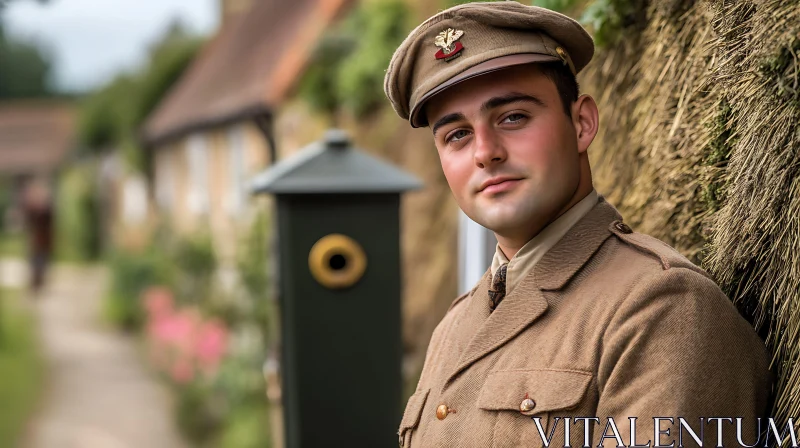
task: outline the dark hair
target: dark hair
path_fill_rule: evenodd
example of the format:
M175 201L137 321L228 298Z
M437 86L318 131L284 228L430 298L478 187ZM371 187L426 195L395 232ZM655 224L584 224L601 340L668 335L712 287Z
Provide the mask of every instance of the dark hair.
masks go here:
M565 113L571 118L571 106L573 102L577 101L579 93L579 86L576 77L572 73L569 67L560 62L548 62L537 64L537 65L544 75L552 81L556 86L564 108Z

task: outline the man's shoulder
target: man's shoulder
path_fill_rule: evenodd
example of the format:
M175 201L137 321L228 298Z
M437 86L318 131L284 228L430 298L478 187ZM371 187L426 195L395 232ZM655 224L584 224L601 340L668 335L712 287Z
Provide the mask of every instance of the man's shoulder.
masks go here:
M689 271L684 273L688 275L696 274L713 280L710 274L692 262L676 249L663 241L647 234L636 232L621 222L610 225L610 230L622 246L631 250L616 252L621 261L633 270L648 271L666 271L677 268L683 268ZM642 261L653 261L650 263Z
M723 314L734 320L741 317L732 302L711 275L676 249L658 238L634 231L617 220L608 227L612 233L607 250L600 258L588 275L582 278L594 292L603 296L607 305L615 309L628 308L686 315L691 308L701 315L706 316ZM575 291L586 291L585 287Z
M701 321L697 325L713 325L714 319L710 319L713 315L718 319L728 319L738 325L746 323L730 299L710 274L695 264L677 250L661 240L649 235L632 231L628 226L612 226L611 230L619 243L619 247L614 251L610 265L606 271L605 279L602 283L607 285L609 291L616 291L609 296L616 297L613 306L618 309L626 309L643 311L648 309L663 316L674 314L682 319L690 319L690 315Z

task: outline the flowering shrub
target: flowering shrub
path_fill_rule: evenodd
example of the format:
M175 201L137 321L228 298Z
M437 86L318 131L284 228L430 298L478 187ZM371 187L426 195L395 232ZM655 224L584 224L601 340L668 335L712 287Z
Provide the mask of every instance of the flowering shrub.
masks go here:
M198 442L217 439L221 448L267 447L271 444L265 427L267 407L259 365L264 350L258 336L247 336L246 325L233 335L217 317L205 317L195 305L180 306L168 288L156 286L145 289L141 297L146 316L144 330L151 364L166 376L175 387L178 397L177 420L184 433L192 440Z
M147 315L146 333L149 353L154 366L167 373L175 383L185 384L195 379L198 374L211 378L215 375L226 352L228 335L225 326L217 319L204 319L195 307L176 308L172 294L168 289L161 287L151 287L144 292L143 299Z
M235 265L237 282L232 285L223 282L212 245L206 234L187 238L177 238L166 229L149 250L136 253L123 253L112 267L115 280L109 294L109 304L127 319L114 319L143 337L149 362L172 387L175 398L175 419L181 431L193 445L220 448L267 448L271 447L269 413L262 367L265 358L273 346L274 321L273 304L266 296L269 290L268 266L269 256L267 224L262 216L245 235Z

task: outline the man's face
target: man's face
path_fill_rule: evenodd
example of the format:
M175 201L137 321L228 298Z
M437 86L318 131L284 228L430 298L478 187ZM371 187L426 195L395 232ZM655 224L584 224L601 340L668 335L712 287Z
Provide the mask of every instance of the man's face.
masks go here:
M579 145L575 125L565 112L555 84L533 65L521 65L480 76L455 85L428 101L425 111L431 126L445 176L460 207L472 220L500 234L511 236L523 234L532 227L545 225L570 201L578 187L581 174Z

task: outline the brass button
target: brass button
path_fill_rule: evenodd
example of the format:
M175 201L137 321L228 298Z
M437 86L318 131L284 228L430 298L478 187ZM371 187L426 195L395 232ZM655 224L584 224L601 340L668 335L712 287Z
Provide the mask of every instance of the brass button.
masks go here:
M565 50L562 47L558 46L557 48L556 46L556 51L560 58L565 62L566 62L567 58L567 54Z
M629 234L633 232L631 228L626 224L622 222L617 222L614 227L620 232L625 234Z
M442 404L438 406L436 411L436 415L439 420L442 420L446 418L448 414L449 409L448 408L445 404Z
M526 412L531 411L535 406L535 401L529 398L526 398L521 402L519 407L521 412Z

